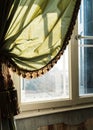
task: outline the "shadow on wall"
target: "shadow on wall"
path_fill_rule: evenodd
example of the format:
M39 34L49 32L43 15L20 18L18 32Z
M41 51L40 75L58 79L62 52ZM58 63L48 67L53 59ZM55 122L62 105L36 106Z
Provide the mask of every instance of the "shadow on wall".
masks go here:
M90 119L89 119L84 122L77 125L67 125L63 123L51 125L39 127L38 130L93 130L93 118L92 118Z

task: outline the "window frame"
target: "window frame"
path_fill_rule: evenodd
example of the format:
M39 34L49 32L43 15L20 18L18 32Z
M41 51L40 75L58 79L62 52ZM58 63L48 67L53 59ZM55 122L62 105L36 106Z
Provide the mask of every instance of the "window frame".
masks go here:
M39 102L31 103L21 103L21 89L20 85L21 83L21 77L18 77L16 74L12 73L12 77L15 85L15 87L18 91L18 99L21 112L36 111L40 112L42 115L42 113L44 114L57 112L64 111L79 109L93 107L93 94L90 94L79 96L79 79L78 62L78 40L75 39L75 37L78 33L78 22L76 22L76 25L75 25L71 39L69 42L70 42L68 46L69 62L69 86L70 94L70 98L69 98L65 100L66 99L55 100Z

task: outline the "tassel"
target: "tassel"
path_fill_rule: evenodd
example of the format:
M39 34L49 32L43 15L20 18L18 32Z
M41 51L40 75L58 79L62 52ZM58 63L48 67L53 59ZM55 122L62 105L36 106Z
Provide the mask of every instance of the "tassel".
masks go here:
M18 100L17 94L17 90L15 90L12 79L11 80L11 75L9 73L8 66L7 68L6 64L1 65L0 63L1 66L0 67L1 71L0 72L0 84L1 82L0 87L0 102L1 116L3 118L11 118L9 117L14 116L18 114L19 113Z

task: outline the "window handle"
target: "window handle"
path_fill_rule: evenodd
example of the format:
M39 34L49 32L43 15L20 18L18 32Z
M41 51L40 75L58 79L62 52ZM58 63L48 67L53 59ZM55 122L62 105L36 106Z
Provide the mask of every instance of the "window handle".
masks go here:
M88 36L76 35L75 38L77 40L85 39L89 40L93 40L93 36Z

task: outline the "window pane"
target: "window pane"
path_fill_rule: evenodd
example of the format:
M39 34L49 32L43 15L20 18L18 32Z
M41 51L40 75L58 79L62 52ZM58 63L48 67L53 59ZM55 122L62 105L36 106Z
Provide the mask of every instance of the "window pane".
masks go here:
M22 79L21 96L21 102L25 102L42 101L51 100L65 98L69 98L69 90L68 73L68 49L66 49L64 54L58 62L50 71L43 75L37 78L29 80L25 79Z
M93 40L81 39L79 42L79 87L80 85L79 89L79 93L80 95L84 94L88 94L93 93L93 72L92 74L93 70ZM82 0L82 4L80 9L79 20L79 24L78 33L84 36L93 36L93 0ZM83 20L80 20L81 19Z

